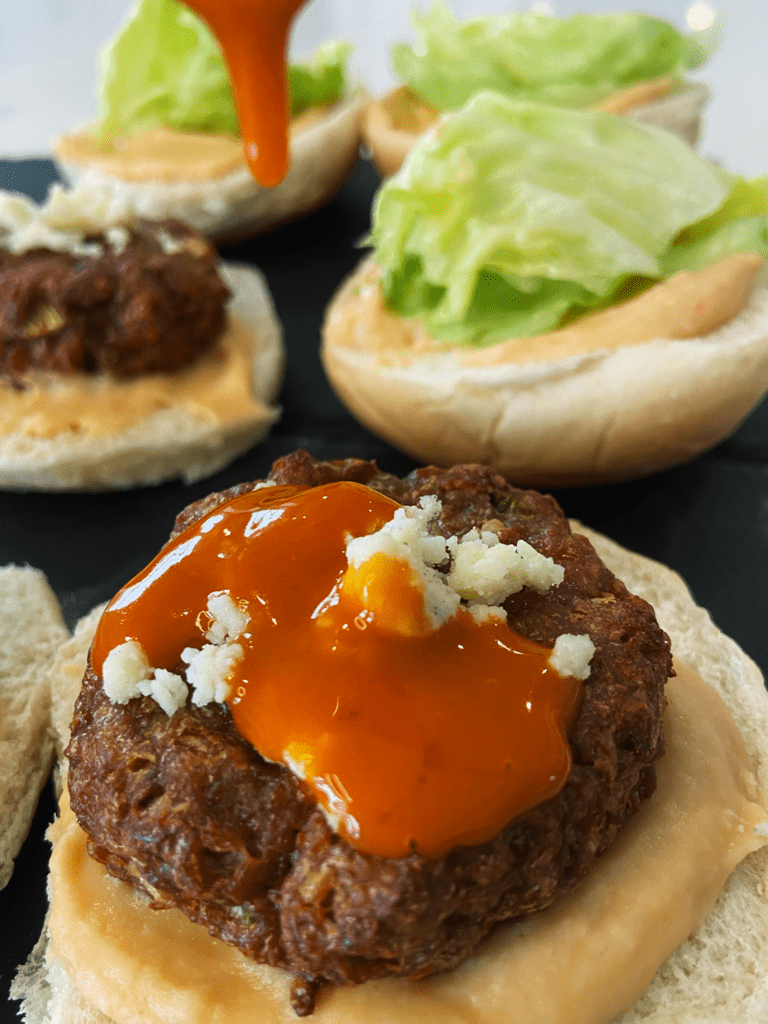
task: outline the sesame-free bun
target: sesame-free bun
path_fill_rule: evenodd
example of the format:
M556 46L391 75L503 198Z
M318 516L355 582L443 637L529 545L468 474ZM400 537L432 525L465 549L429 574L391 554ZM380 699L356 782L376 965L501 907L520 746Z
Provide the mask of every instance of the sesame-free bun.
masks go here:
M28 566L7 565L0 569L0 889L6 885L12 874L14 861L28 832L41 790L48 776L54 752L51 724L51 694L48 672L57 650L67 636L58 602L43 573Z
M501 927L459 968L419 982L391 979L327 991L314 1014L315 1024L466 1024L468 1009L474 1024L701 1024L764 1024L768 1010L768 921L765 892L767 884L768 700L759 670L693 600L682 580L669 570L574 524L591 539L605 563L634 591L653 603L661 625L670 635L680 678L671 681L666 755L659 763L659 789L581 884L547 910L523 922ZM173 910L154 911L89 859L64 801L62 819L55 827L50 950L44 938L16 981L11 995L23 999L27 1024L166 1024L170 1019L192 1024L294 1023L287 974L252 962ZM60 663L68 669L56 682L72 707L98 612L81 625ZM730 877L717 902L702 880L719 860L703 823L713 834L724 827L734 840L718 870ZM659 843L662 864L654 874L625 876L626 857L638 855L641 868ZM589 909L595 898L608 912L606 930L593 928ZM717 759L728 780L722 790L704 781ZM686 809L668 786L676 774L693 801ZM681 841L685 855L673 861L666 840ZM126 907L141 937L121 930ZM92 914L87 912L92 884L99 899ZM632 916L640 909L642 925Z
M745 254L727 258L696 274L681 273L617 307L587 316L562 330L533 339L508 340L482 349L452 345L430 339L419 319L403 319L383 306L378 268L370 259L362 263L331 300L323 329L322 360L333 389L357 419L375 433L418 460L444 466L464 461L489 464L516 483L540 487L570 486L628 479L657 472L692 458L725 438L768 391L768 288L760 257Z
M363 112L361 128L363 140L381 177L386 179L398 170L415 144L438 118L437 112L421 103L408 87L400 86L381 98L370 102ZM620 114L645 124L650 124L674 133L691 145L696 145L701 131L703 111L709 97L709 91L703 84L684 82L659 90L662 94L653 98L653 83L642 83L640 87L617 94L615 104L608 102L600 105L596 108Z
M366 100L364 92L357 88L333 106L308 111L298 119L290 141L290 167L284 180L275 188L265 188L255 181L242 155L233 169L208 178L191 175L188 180L181 175L182 167L172 176L135 178L135 170L127 159L121 164L111 151L107 171L95 150L87 163L72 156L73 143L78 136L62 137L55 146L60 169L70 183L109 187L133 208L138 216L150 219L176 218L185 221L218 243L231 243L259 234L314 211L331 199L351 173L358 159L360 144L360 116ZM195 159L195 139L200 140L201 157L205 155L206 137L188 134L184 141L185 160L189 166Z
M225 338L237 336L244 378L232 377L240 385L238 406L228 409L225 372L236 365L224 352L223 338L215 348L184 370L168 375L151 374L156 391L137 418L126 426L124 412L138 390L148 385L147 377L118 382L104 375L80 375L77 381L48 375L39 382L43 406L59 400L64 389L79 389L67 398L72 410L72 423L64 419L57 432L21 429L0 431L0 488L11 490L99 490L151 485L179 477L189 483L214 473L264 437L280 414L274 403L282 381L284 362L282 331L264 278L255 268L223 264L219 272L233 293L228 306L229 328ZM211 385L221 389L218 412L189 401L185 386L194 380L198 395ZM122 425L117 430L101 429L99 422L87 422L91 409L114 407ZM3 419L3 393L7 404L15 399L11 384L0 384L0 424Z

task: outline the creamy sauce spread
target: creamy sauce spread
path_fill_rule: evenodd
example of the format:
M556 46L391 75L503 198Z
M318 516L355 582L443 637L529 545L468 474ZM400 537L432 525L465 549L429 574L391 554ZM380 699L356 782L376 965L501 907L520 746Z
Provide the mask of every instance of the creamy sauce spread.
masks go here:
M152 129L116 140L106 148L99 145L89 129L61 137L55 145L56 154L64 160L97 168L104 173L128 181L178 181L203 182L230 174L246 167L242 141L239 137L220 133L194 133L163 127ZM308 109L290 122L290 136L305 130L323 118L328 107Z
M754 828L766 821L765 794L759 794L745 743L720 699L694 672L677 664L678 676L667 684L670 703L665 720L667 751L658 766L658 789L581 884L547 910L519 924L501 927L458 969L415 982L394 979L329 990L322 995L313 1019L319 1024L418 1024L438 1020L443 1024L605 1024L634 1003L665 958L697 928L714 903L726 879L743 858L767 842ZM61 817L52 828L50 936L52 953L66 965L82 994L118 1024L134 1024L139 1020L182 1021L187 1024L296 1024L289 998L291 975L251 962L236 949L212 937L177 910L153 911L131 888L112 878L87 854L85 839L64 797Z
M746 305L764 263L763 257L751 253L730 255L698 272L681 272L626 301L597 312L587 314L566 327L533 337L513 338L481 349L443 343L429 336L419 318L402 318L385 307L379 285L380 272L371 259L346 283L341 300L335 302L328 324L327 336L333 346L374 352L381 365L406 364L417 356L449 352L455 353L459 366L490 366L506 363L551 362L584 353L626 347L659 338L680 340L703 337L732 320Z
M239 321L230 317L229 326L216 346L190 366L172 374L150 374L120 381L105 375L71 375L35 374L26 379L24 390L17 390L6 383L0 384L0 436L15 434L33 438L52 438L67 434L91 437L101 437L121 432L163 410L182 409L211 423L246 421L265 408L252 394L251 369L253 345L252 333Z

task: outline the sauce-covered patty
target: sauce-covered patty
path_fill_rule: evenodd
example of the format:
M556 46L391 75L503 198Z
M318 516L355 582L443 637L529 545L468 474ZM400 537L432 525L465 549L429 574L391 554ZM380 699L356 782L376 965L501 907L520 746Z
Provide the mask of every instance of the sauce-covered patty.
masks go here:
M89 852L114 875L147 894L156 908L175 907L251 957L296 972L295 1008L300 1012L311 1010L313 986L326 981L344 985L393 974L420 977L458 965L496 923L544 909L559 892L572 888L655 786L655 762L663 750L661 723L664 684L671 671L669 643L647 603L631 595L602 564L586 539L573 534L553 499L514 488L494 472L479 466L418 470L402 481L365 462L317 463L301 451L276 462L269 479L278 484L316 486L339 480L355 480L408 507L433 494L443 505L429 528L434 535L462 538L473 528L491 530L508 546L523 540L564 568L564 581L542 593L527 586L503 601L510 628L550 649L563 633L589 634L595 647L581 705L569 733L573 767L561 791L505 825L495 837L474 845L455 846L446 855L387 857L361 852L334 831L305 784L286 766L265 761L237 729L226 702L197 707L189 701L169 716L150 696L113 704L104 691L101 678L89 667L76 708L69 753L71 803L89 839ZM254 489L244 484L192 505L177 519L176 536L226 501Z
M105 234L87 238L76 252L35 249L18 254L0 249L0 374L18 383L28 371L39 370L70 374L107 372L122 378L155 372L172 372L188 365L215 344L225 326L225 305L229 292L216 271L217 251L202 236L182 223L170 220L161 222L139 221L129 227L115 227Z

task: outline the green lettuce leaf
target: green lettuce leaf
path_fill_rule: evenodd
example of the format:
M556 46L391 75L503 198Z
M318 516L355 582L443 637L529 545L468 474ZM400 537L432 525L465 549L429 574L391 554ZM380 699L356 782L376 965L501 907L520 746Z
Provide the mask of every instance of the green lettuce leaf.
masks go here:
M291 64L288 69L289 79L290 108L291 116L296 117L306 109L327 105L336 101L342 96L346 87L346 62L352 50L351 44L337 40L332 40L319 47L308 64Z
M412 17L417 46L396 45L392 59L397 76L428 104L441 111L457 109L478 91L489 89L522 99L573 107L586 107L625 87L669 75L678 76L700 65L709 55L706 47L690 36L683 36L670 24L641 14L580 15L564 20L532 12L495 16L460 23L445 4L436 0L428 12L415 12Z
M680 270L694 271L707 266L726 255L749 252L768 255L768 176L749 181L736 176L726 202L713 214L681 232L674 244L661 260L663 276L667 277Z
M375 204L371 238L383 273L384 300L401 316L423 315L429 333L443 340L489 345L503 338L537 334L558 326L564 319L607 304L641 280L647 284L682 269L695 269L734 251L768 252L768 188L764 180L750 184L701 159L676 136L614 116L526 103L486 92L478 94L461 110L445 116L438 129L417 145L398 174L381 188Z
M133 134L160 126L189 131L239 135L238 120L227 70L217 42L205 23L177 0L139 0L122 29L106 47L101 60L101 75L95 135L104 146L117 136ZM340 98L346 88L345 63L351 49L348 44L334 41L321 46L308 65L294 64L289 67L289 89L292 117L312 106L328 104Z

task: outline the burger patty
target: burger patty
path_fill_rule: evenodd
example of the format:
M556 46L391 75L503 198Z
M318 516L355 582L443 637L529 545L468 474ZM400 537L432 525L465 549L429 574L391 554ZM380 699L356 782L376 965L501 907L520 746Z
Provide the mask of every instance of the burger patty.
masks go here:
M152 372L173 372L189 364L215 344L225 326L225 304L230 292L217 274L217 252L199 233L178 221L139 221L130 228L118 227L107 234L87 238L82 248L91 255L36 249L17 255L0 248L0 374L17 383L32 369L68 374L107 372L122 379Z
M235 728L227 705L186 706L169 718L150 698L137 698L124 705L110 703L90 666L75 711L69 755L71 803L88 838L89 852L112 873L148 895L156 908L175 907L251 957L297 974L294 1005L299 1014L311 1011L314 985L324 982L349 984L389 975L420 977L455 966L467 957L494 925L541 910L585 875L594 860L655 788L655 762L662 752L663 687L672 670L669 643L648 603L630 594L598 558L587 538L574 534L553 498L514 488L491 470L478 466L419 469L401 481L365 461L317 463L301 451L276 462L269 477L277 483L317 485L337 480L358 480L407 506L432 493L442 499L442 515L431 523L433 533L461 536L475 526L494 530L505 544L524 539L565 567L564 583L542 595L525 589L504 602L511 627L550 648L562 632L588 633L596 647L581 709L569 736L574 764L561 793L508 824L496 838L481 845L455 848L437 861L416 854L394 859L360 853L333 832L299 781L285 766L265 762ZM219 504L254 488L244 484L190 505L177 519L174 536Z

